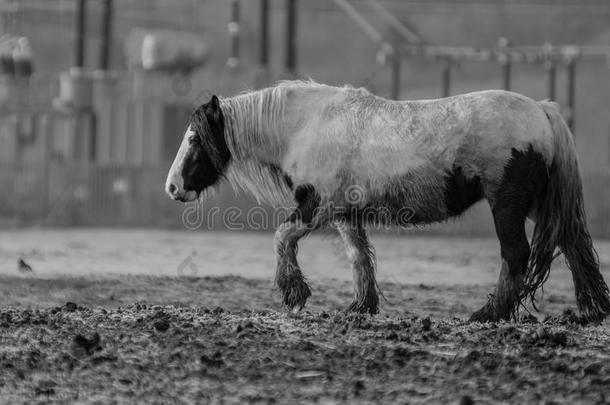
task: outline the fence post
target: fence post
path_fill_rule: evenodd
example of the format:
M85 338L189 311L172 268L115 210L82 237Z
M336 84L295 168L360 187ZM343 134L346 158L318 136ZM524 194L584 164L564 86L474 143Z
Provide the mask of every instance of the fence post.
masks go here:
M556 97L556 62L553 54L554 52L553 47L550 43L546 43L543 45L544 61L544 65L547 71L548 85L547 96L549 100L554 101Z
M563 54L565 59L567 71L567 123L571 131L574 132L575 126L575 95L576 89L575 85L576 73L576 64L578 56L580 52L578 48L573 46L563 48Z
M47 113L41 116L43 132L44 136L42 138L43 146L45 155L43 162L43 171L44 169L43 177L42 204L41 213L42 225L49 225L52 201L51 195L52 189L51 180L52 182L52 166L49 154L51 147L51 139L53 123L51 121L53 115Z
M503 90L510 90L511 86L511 57L510 53L508 49L509 45L508 39L501 37L498 41L498 60L502 68L502 72Z
M260 30L261 28L260 36L261 34L260 53L260 63L262 68L266 70L268 69L269 59L269 0L261 0L261 23Z
M270 79L269 62L269 0L260 0L260 45L258 59L259 64L256 76L255 77L255 88L261 88L268 84Z
M400 52L397 48L391 58L392 70L392 81L391 98L395 100L400 99L401 77L401 72L402 64Z
M451 69L451 61L450 57L443 57L441 60L441 73L442 93L442 97L449 97L450 93Z
M101 31L100 52L99 68L104 71L108 70L110 66L110 59L112 40L112 0L103 0L102 25Z
M240 50L239 36L240 34L240 0L233 0L231 4L231 20L228 25L228 31L230 39L230 56L227 62L227 66L231 69L237 68L239 64Z
M288 75L293 78L296 76L296 34L297 26L296 28L297 20L297 0L287 0L286 30L286 56L285 65Z
M85 38L86 16L86 0L76 0L75 27L75 31L74 66L78 68L83 68L85 63Z

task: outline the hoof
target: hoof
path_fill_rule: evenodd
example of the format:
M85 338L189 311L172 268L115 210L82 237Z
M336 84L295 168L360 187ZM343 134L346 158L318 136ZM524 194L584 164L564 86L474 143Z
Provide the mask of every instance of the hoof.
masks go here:
M481 323L492 322L496 322L499 320L498 317L491 313L487 308L488 307L484 307L472 314L469 319L469 322L477 322Z
M610 298L603 293L595 298L588 294L580 293L582 294L577 294L577 300L579 311L581 315L581 319L584 323L597 324L603 322L605 318L610 315Z
M602 323L609 314L604 312L595 310L588 311L584 311L580 311L581 314L580 321L583 325L589 325L587 324L596 325Z
M377 314L379 311L379 299L376 291L374 294L370 294L364 299L357 299L353 301L347 309L348 312L353 312L365 314Z
M311 290L307 283L301 278L292 278L285 287L280 287L283 295L283 304L294 313L297 313L304 307L307 300L311 295Z
M498 310L488 303L482 308L476 312L471 315L468 322L478 322L482 323L489 322L497 322L502 320L509 321L511 318L511 311L500 311Z

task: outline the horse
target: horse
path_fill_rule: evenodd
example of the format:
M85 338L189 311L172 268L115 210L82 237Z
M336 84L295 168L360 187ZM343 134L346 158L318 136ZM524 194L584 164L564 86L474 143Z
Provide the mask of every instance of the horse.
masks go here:
M275 284L287 309L299 312L312 293L296 259L299 240L316 229L334 227L342 237L354 276L354 298L348 309L360 313L378 313L380 292L376 280L376 258L365 228L380 221L394 226L432 224L458 217L479 200L486 200L490 205L500 249L501 267L498 281L486 304L471 315L470 321L494 321L515 319L528 297L536 308L536 291L542 287L549 274L552 261L562 252L572 274L577 304L584 321L602 321L610 312L610 294L599 268L599 260L587 228L581 180L573 138L554 101L537 101L517 93L500 90L486 90L432 100L396 101L381 98L362 88L329 86L311 81L281 81L273 86L224 98L213 97L193 112L166 181L165 191L172 199L184 202L197 200L204 190L213 189L224 178L235 188L248 191L259 201L282 207L294 207L290 215L275 231L274 248L277 261ZM530 245L524 226L528 218L535 223Z

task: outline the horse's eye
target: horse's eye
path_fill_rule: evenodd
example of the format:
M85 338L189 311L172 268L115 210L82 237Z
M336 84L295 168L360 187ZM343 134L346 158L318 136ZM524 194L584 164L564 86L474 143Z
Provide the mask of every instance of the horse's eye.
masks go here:
M199 137L196 135L192 135L188 140L190 146L195 145L199 143Z

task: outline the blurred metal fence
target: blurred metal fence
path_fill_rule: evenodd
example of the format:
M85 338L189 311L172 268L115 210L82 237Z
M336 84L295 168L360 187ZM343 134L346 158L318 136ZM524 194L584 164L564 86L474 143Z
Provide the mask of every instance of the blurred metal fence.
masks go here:
M38 165L13 165L0 167L0 186L3 191L3 196L0 200L0 225L9 226L29 225L112 226L122 225L135 226L171 226L179 223L180 206L164 197L163 185L167 167L136 167L79 163L48 163Z
M268 207L262 207L246 195L235 195L228 185L223 185L215 196L204 203L181 204L167 198L163 189L169 163L155 166L138 166L86 163L49 162L37 165L11 164L0 165L0 227L33 226L91 226L102 227L125 226L160 227L180 227L190 229L208 229L271 230L283 220L285 212L278 212ZM591 233L598 237L610 237L610 171L603 170L584 175L585 200ZM471 235L493 235L493 222L486 204L481 204L458 221L452 221L448 224L424 228L425 232Z
M87 226L102 227L125 226L158 227L180 227L190 229L248 229L267 230L273 228L273 210L268 207L262 207L246 195L235 195L228 185L224 185L217 193L202 204L198 202L185 205L171 200L164 193L164 183L170 163L153 166L137 166L80 162L49 162L40 164L0 164L0 188L2 192L0 199L0 227L37 226ZM256 216L253 224L248 214ZM268 219L261 222L261 215Z

